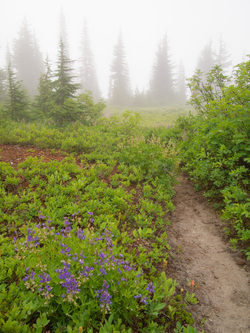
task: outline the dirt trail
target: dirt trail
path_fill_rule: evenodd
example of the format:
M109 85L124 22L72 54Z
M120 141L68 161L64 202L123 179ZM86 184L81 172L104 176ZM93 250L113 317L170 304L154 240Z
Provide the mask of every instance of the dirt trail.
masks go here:
M202 321L202 317L207 320L202 328L206 333L246 333L250 332L250 310L249 265L241 254L230 249L228 241L223 230L223 226L222 222L210 204L203 198L202 194L194 191L193 184L185 177L182 174L178 179L179 183L175 188L176 194L174 198L174 202L176 209L170 218L172 224L169 237L169 241L174 250L174 258L169 260L169 272L172 277L177 279L180 283L179 287L187 291L194 291L199 303L189 307L198 321ZM189 287L192 280L194 281L194 286Z

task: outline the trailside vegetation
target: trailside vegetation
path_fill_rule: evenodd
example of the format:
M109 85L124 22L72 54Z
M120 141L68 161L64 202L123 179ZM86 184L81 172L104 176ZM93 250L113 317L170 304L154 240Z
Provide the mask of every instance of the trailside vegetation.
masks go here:
M220 66L215 66L206 76L206 83L203 83L201 70L197 72L189 81L189 87L191 91L190 103L195 107L197 114L179 118L176 131L182 134L180 146L181 150L180 157L184 165L184 170L188 171L197 184L197 188L205 190L205 196L217 203L217 207L223 211L222 218L230 222L226 227L226 231L231 237L231 242L234 247L240 244L244 249L246 255L250 259L250 249L249 244L250 240L249 217L250 208L249 189L250 119L250 61L248 60L235 67L232 77L225 76Z

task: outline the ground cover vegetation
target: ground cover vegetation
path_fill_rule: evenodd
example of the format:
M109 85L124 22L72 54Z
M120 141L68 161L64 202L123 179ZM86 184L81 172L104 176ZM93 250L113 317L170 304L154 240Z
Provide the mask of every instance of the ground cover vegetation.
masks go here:
M173 142L166 144L156 137L145 139L142 128L138 127L139 115L128 112L120 118L101 119L95 126L83 126L80 122L64 127L51 125L10 122L1 123L1 143L27 146L27 153L36 147L52 149L51 153L58 154L57 148L65 158L61 161L53 160L46 162L41 158L29 157L15 168L4 162L0 162L1 192L0 210L1 218L1 253L0 264L1 298L0 327L2 332L190 332L197 332L191 325L194 321L186 306L195 306L197 300L192 292L180 292L175 281L166 277L167 260L171 252L167 242L168 213L174 209L171 199L179 161L178 152Z

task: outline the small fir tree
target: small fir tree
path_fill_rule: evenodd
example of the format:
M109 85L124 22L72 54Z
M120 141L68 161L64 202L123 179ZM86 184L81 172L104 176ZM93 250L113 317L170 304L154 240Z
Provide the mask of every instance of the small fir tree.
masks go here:
M28 104L29 106L28 96L26 90L25 90L21 81L17 81L16 76L11 66L11 63L9 63L8 70L8 98L5 104L5 110L8 117L15 121L20 121L23 119L27 119L28 115Z
M46 57L45 66L45 73L41 74L40 81L39 79L38 93L35 97L34 104L34 109L39 118L46 118L50 117L50 113L52 108L53 108L54 102L54 98L53 83L52 78L53 74L49 63L48 56Z
M57 64L57 69L55 72L55 76L54 87L55 91L54 98L56 105L61 106L63 105L68 98L74 98L76 95L76 93L79 88L79 84L74 83L75 76L73 74L72 76L73 69L71 66L73 61L72 61L66 56L65 52L65 48L62 39L60 39L59 48L59 54Z

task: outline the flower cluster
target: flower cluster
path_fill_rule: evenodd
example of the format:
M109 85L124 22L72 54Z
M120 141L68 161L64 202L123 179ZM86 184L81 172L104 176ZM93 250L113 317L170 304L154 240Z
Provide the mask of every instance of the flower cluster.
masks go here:
M109 285L107 284L106 280L104 280L102 289L100 290L96 290L97 298L99 298L100 302L100 307L106 310L110 311L110 305L112 304L111 299L112 297L108 292Z
M64 281L62 281L60 282L61 286L65 287L67 293L73 295L80 292L79 286L79 282L76 280L75 275L71 274L70 271L70 264L63 261L64 266L63 267L62 269L56 269L56 272L59 273L59 278ZM65 294L63 294L62 297L65 297Z
M48 273L42 272L43 273L37 276L42 280L39 281L41 285L38 289L39 292L43 292L42 295L46 297L47 295L48 297L48 293L53 289L49 284L50 280L51 282L51 278Z
M117 254L113 237L112 231L106 229L102 233L98 234L93 232L87 239L83 230L79 228L73 228L68 218L64 218L64 227L58 232L50 225L51 221L48 220L36 225L37 231L27 228L27 243L32 242L38 245L40 238L41 246L41 250L45 248L47 240L52 240L58 250L56 256L62 259L63 267L58 267L55 271L59 276L55 279L53 278L54 274L50 275L44 272L48 269L43 267L41 263L35 266L40 268L40 274L34 280L35 274L30 268L26 268L26 274L23 279L27 288L45 297L47 302L52 296L53 290L56 291L55 284L59 277L61 289L61 293L57 294L63 302L67 301L77 305L76 300L81 296L77 295L86 288L89 288L95 285L94 290L100 306L105 312L110 310L110 306L115 301L111 298L118 292L122 294L124 288L131 287L131 282L133 283L134 299L138 299L140 303L147 305L150 299L149 294L155 292L155 288L152 282L147 285L145 289L148 293L143 293L140 285L143 280L143 272L136 272L137 266L133 265L120 253ZM14 238L14 242L23 246L19 250L26 252L28 248ZM85 249L87 257L83 254L83 250L77 252L76 248L81 248ZM40 220L44 220L44 216L40 216ZM90 211L88 215L94 215ZM32 250L37 252L37 249Z
M142 296L142 294L140 294L133 297L136 299L140 299L140 302L146 305L148 304L147 300L146 302L147 298L148 297Z
M27 230L27 241L25 245L27 248L28 244L29 243L33 242L32 244L36 247L40 244L38 236L35 235L35 231L33 229L29 228Z
M29 276L29 274L25 274L27 275L23 278L23 282L24 281L30 280L28 279L34 280L35 272L32 271ZM30 269L30 267L27 267L25 271L27 272L25 273L28 273Z

